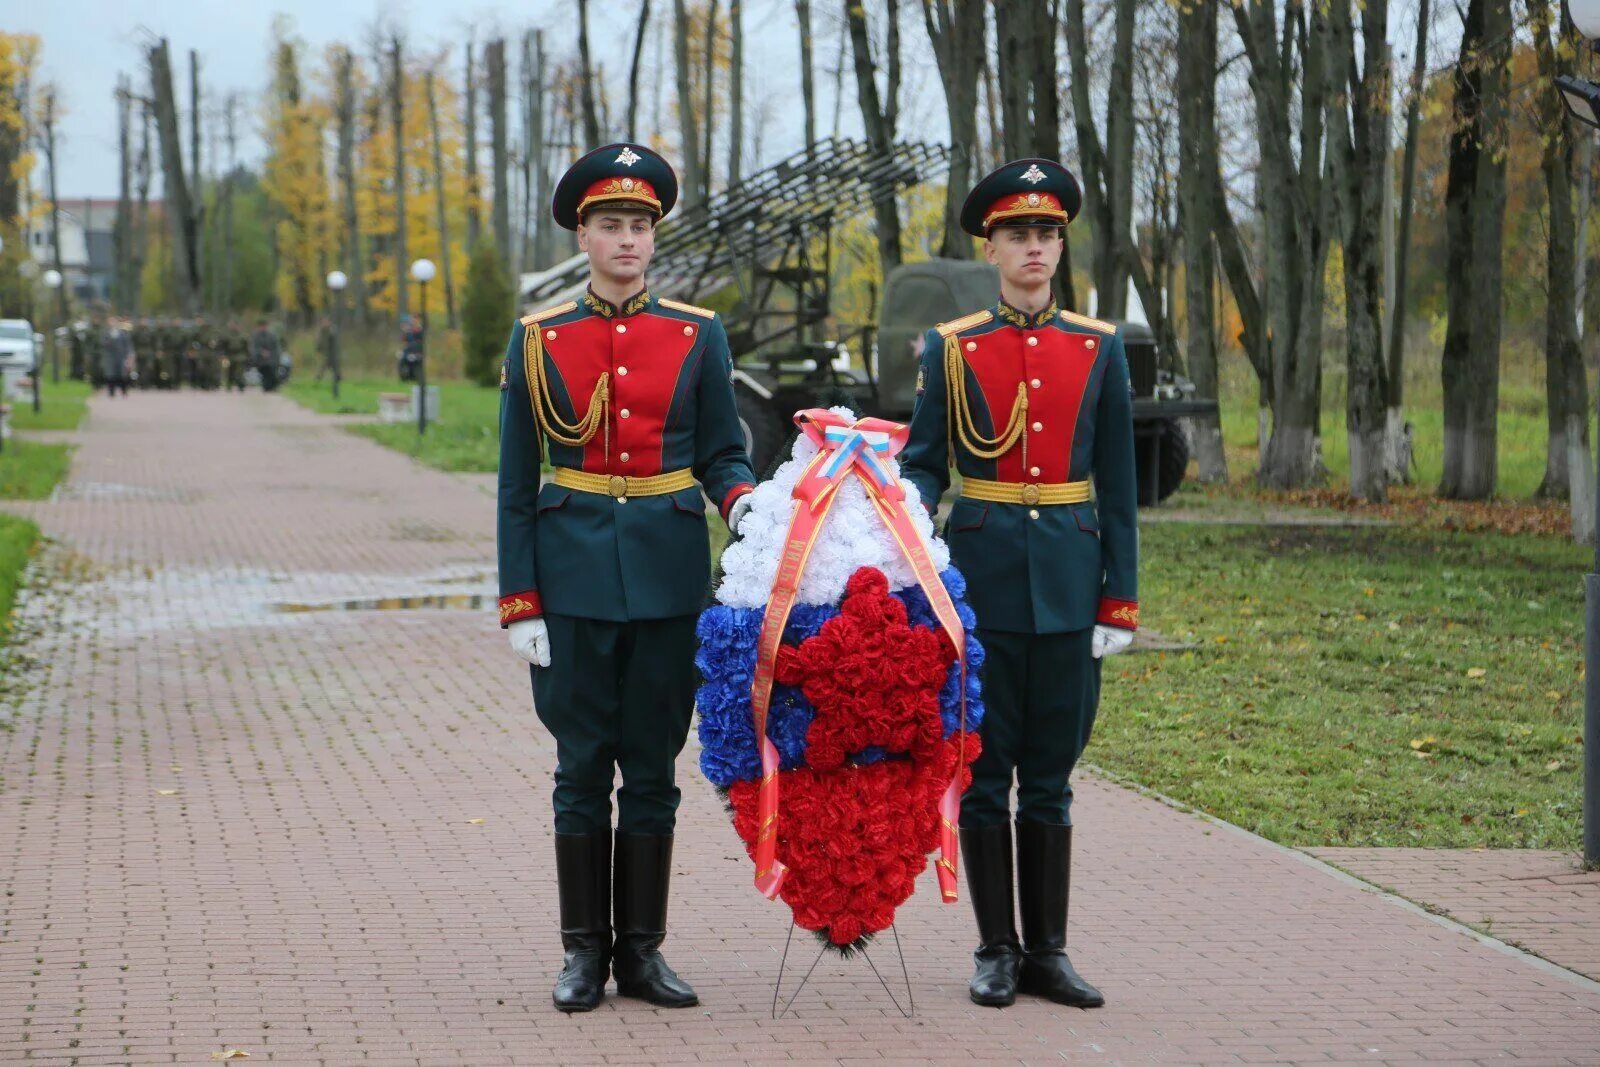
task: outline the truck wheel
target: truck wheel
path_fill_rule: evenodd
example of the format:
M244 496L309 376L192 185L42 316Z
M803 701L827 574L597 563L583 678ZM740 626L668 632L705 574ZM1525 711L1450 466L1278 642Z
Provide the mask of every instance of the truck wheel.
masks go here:
M788 438L788 426L775 410L759 397L747 390L739 390L736 398L740 424L746 449L758 478L766 477L772 465Z
M1159 500L1163 501L1175 493L1184 480L1191 457L1188 439L1178 421L1173 418L1162 421L1160 439L1160 466L1157 479Z

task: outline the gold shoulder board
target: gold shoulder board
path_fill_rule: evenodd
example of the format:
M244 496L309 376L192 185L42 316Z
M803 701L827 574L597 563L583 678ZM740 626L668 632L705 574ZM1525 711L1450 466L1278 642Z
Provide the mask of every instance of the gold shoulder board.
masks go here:
M987 323L992 320L993 316L989 310L984 310L947 322L938 324L936 328L941 336L947 338L964 330Z
M1063 320L1077 325L1093 329L1111 335L1115 335L1117 327L1109 322L1092 318L1062 309L1059 313Z
M577 308L577 301L568 301L548 309L525 316L520 321L525 326L530 326L550 318L565 314Z
M705 308L666 298L658 298L657 303L665 307L692 314L707 319L715 318L716 312Z

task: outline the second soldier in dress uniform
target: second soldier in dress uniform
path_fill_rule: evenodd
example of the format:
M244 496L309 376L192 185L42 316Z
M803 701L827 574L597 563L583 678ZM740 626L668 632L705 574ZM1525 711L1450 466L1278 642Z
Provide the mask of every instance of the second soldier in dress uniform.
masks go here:
M645 287L657 223L676 201L677 178L662 157L639 145L617 144L593 151L574 164L555 189L552 214L560 226L575 230L592 269L584 297L523 318L513 329L503 371L498 506L500 617L515 651L530 662L537 715L556 740L555 847L564 964L552 996L561 1011L589 1011L602 1000L608 975L615 975L618 993L668 1007L694 1006L697 994L662 959L676 809L675 760L687 738L696 684L695 629L709 583L708 533L702 489L736 527L754 481L735 407L728 340L714 312L657 296ZM541 488L540 455L554 467L553 479ZM613 834L611 792L618 769L617 820Z
M1098 706L1102 656L1126 649L1136 625L1137 515L1131 396L1124 345L1113 325L1057 309L1050 288L1081 193L1073 176L1053 160L1026 159L1006 164L979 183L964 205L960 224L984 242L985 257L1000 270L999 304L938 326L924 340L917 404L902 464L930 506L937 505L953 466L964 479L945 531L953 562L965 575L985 650L983 749L961 808L961 847L979 932L970 997L981 1005L1008 1006L1019 991L1086 1008L1104 1004L1102 994L1077 974L1065 953L1072 835L1070 774L1089 738ZM1013 854L1021 927L1019 942L1013 905ZM1011 793L1016 783L1015 850Z

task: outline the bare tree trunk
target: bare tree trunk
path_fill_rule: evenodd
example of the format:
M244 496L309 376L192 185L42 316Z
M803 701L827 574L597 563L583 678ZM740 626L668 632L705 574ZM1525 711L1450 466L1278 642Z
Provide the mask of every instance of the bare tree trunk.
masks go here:
M699 198L702 202L709 199L713 183L714 139L716 126L714 106L714 95L716 64L716 23L720 0L709 0L706 19L702 63L702 109L704 140L704 153L700 171L702 185Z
M189 172L192 182L191 208L193 213L192 228L195 235L194 254L194 270L197 283L205 274L203 246L200 235L204 233L204 198L200 147L201 97L198 55L192 48L189 53L191 141L190 168ZM199 292L197 287L197 307L199 303Z
M1044 0L996 0L993 4L996 42L995 65L998 81L1002 127L1002 154L1007 160L1033 155L1034 125L1032 110L1033 79L1031 69L1032 35L1035 30L1034 8L1044 7Z
M1447 271L1446 286L1448 316L1442 364L1444 404L1444 467L1439 494L1451 499L1488 499L1494 492L1497 479L1496 415L1498 399L1503 225L1506 190L1506 157L1512 20L1509 0L1470 0L1464 19L1461 60L1454 71L1455 93L1446 196Z
M510 204L507 139L507 99L505 42L502 37L489 41L486 47L494 200L492 214L493 231L497 249L505 268L509 271L511 260Z
M1546 372L1550 446L1545 483L1539 488L1542 496L1566 496L1571 500L1574 538L1583 544L1594 538L1588 431L1588 391L1578 334L1576 274L1576 221L1572 196L1572 172L1575 147L1554 80L1557 75L1575 73L1571 59L1579 44L1560 8L1545 0L1529 0L1527 7L1541 83L1538 105L1539 126L1545 131L1542 163L1549 205L1546 286Z
M533 32L534 64L525 92L532 100L530 131L530 152L534 179L537 183L536 202L541 206L533 221L534 256L530 265L536 269L548 267L553 256L549 247L552 221L547 205L551 198L546 131L548 115L545 105L545 60L542 29Z
M336 159L337 178L340 190L342 225L339 262L341 270L346 273L354 304L364 323L369 312L357 196L355 157L357 99L354 76L355 56L349 49L341 46L333 55L334 91L334 116L337 140ZM232 138L230 98L230 144Z
M728 188L736 187L742 180L743 122L743 29L742 0L730 0L729 20L730 24L730 133L727 178ZM642 46L644 30L642 17L638 44ZM636 65L638 52L636 47L635 60ZM648 0L646 0L646 15L648 11Z
M995 70L986 41L981 70L983 94L983 113L987 118L983 160L979 168L979 173L994 169L998 164L1003 153L1002 117Z
M984 0L921 0L925 27L932 45L945 96L951 151L945 203L943 233L939 253L942 258L972 258L972 240L959 226L960 209L972 183L976 160L978 80L981 72L984 42Z
M238 107L237 92L227 95L224 117L224 134L227 147L227 172L223 182L222 227L223 250L222 277L223 306L228 309L234 308L234 287L236 252L235 231L235 193L237 166L237 141L236 118ZM352 277L356 278L362 314L366 314L365 280L359 256L355 256L356 269ZM353 185L347 192L353 205Z
M588 34L588 0L577 0L578 26L578 40L580 67L580 87L586 149L591 150L601 145L602 137L596 106Z
M1257 477L1266 487L1284 489L1305 486L1319 475L1318 453L1324 270L1328 245L1330 204L1324 190L1322 136L1326 86L1324 77L1326 40L1324 9L1290 0L1284 10L1284 31L1280 42L1272 0L1243 0L1231 8L1250 67L1261 163L1257 186L1262 218L1265 361L1271 372L1262 389L1272 406L1271 430ZM1294 43L1299 41L1303 57L1297 78ZM1241 281L1230 269L1230 280L1238 290ZM1218 195L1219 212L1226 212L1226 200ZM1300 113L1296 124L1292 112L1297 101Z
M1178 9L1177 81L1180 163L1178 173L1179 222L1184 248L1187 368L1201 398L1220 400L1216 330L1212 296L1215 284L1213 233L1217 226L1214 178L1219 166L1216 124L1217 0L1197 0ZM1206 483L1227 482L1228 474L1219 413L1191 419L1200 480Z
M520 165L521 208L519 222L514 226L512 279L514 284L524 270L532 269L537 259L534 248L534 151L534 113L540 102L533 88L535 81L535 44L534 31L524 31L521 42L521 90L519 94L522 141L522 149L518 161Z
M852 50L858 99L868 143L877 155L886 155L892 151L896 133L900 66L897 33L888 38L894 50L886 57L889 74L887 101L880 101L865 8L856 0L843 0L845 18ZM902 262L901 229L895 187L891 179L877 186L873 192L873 205L876 224L881 276L886 279L893 268ZM892 27L898 19L898 0L887 0L887 17Z
M1103 146L1093 112L1090 75L1091 51L1086 28L1083 0L1065 0L1065 28L1070 67L1074 119L1083 171L1084 209L1092 223L1093 277L1097 296L1096 315L1117 319L1125 316L1132 265L1126 253L1132 238L1134 111L1133 84L1133 51L1137 0L1115 0L1113 40Z
M465 171L467 200L466 209L466 252L470 259L480 237L481 221L479 206L481 195L478 161L478 106L477 95L478 77L474 60L475 44L470 37L466 45L464 78L465 98Z
M126 75L119 74L115 96L118 110L119 192L113 235L115 269L114 274L114 306L121 312L127 312L132 302L132 291L130 275L132 227L132 207L131 104L131 92Z
M406 190L404 122L404 73L402 55L403 42L400 36L396 33L391 39L390 105L393 137L393 169L396 203L396 230L394 247L396 307L397 316L404 317L409 311Z
M1430 0L1419 0L1415 53L1406 112L1406 140L1403 158L1395 260L1394 301L1391 310L1388 361L1388 390L1386 421L1386 461L1391 482L1404 485L1410 481L1411 451L1410 431L1404 420L1404 362L1411 219L1414 200L1422 98L1426 88L1428 44L1431 21Z
M446 207L445 176L436 96L434 71L429 70L426 76L425 85L432 145L433 182L435 193L437 226L439 237L440 270L446 306L448 328L454 329L456 325L455 298L451 265L450 234Z
M699 204L698 194L703 185L700 173L702 154L700 144L700 128L692 92L690 40L692 32L689 15L684 0L674 0L674 62L679 124L682 142L684 208L691 208Z
M71 288L64 271L60 235L60 212L58 194L58 169L56 157L57 87L52 84L42 87L39 121L40 134L39 145L43 152L48 178L47 188L50 208L51 261L53 268L63 279L55 291L55 322L58 326L67 322L68 294Z
M150 136L151 110L149 100L141 98L139 113L141 146L137 166L137 184L138 208L130 256L131 293L130 312L137 317L142 307L142 279L148 239L149 191L152 169Z
M189 311L196 309L199 294L196 213L192 206L190 188L184 173L181 132L177 115L168 43L164 38L148 48L147 54L162 161L165 213L169 220L174 243L173 265L180 304Z
M637 141L637 127L639 92L639 83L642 54L649 24L651 4L649 0L641 0L640 14L638 19L629 70L627 103L626 136L629 141ZM737 13L738 1L734 0L734 8Z
M1387 157L1389 150L1388 102L1390 98L1389 63L1386 39L1387 0L1363 0L1361 11L1361 60L1358 72L1355 27L1350 0L1331 0L1328 6L1329 163L1341 216L1346 308L1347 395L1346 424L1349 443L1351 493L1360 500L1384 501L1389 480L1384 454L1387 383L1382 347L1382 216Z
M813 50L813 35L810 0L794 0L799 30L799 39L801 58L801 85L804 114L804 141L808 156L813 151L816 140L816 113L814 89Z

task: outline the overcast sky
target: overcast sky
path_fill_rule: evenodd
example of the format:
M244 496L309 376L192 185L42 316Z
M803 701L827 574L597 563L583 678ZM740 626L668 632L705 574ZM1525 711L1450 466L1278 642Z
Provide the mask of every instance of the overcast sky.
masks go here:
M453 66L459 71L462 45L474 26L479 40L496 30L514 35L526 27L546 29L549 53L556 58L576 50L575 0L551 0L376 3L372 0L276 0L268 5L245 0L40 0L11 0L5 21L9 30L37 33L42 39L41 76L58 84L66 115L60 124L59 194L63 198L117 195L117 118L113 94L119 71L132 74L140 91L147 85L140 46L159 35L171 41L180 107L187 107L187 50L200 52L202 94L215 100L230 90L259 95L268 80L268 51L274 17L286 15L314 58L329 41L342 40L359 46L373 22L386 17L402 25L417 52L453 45ZM761 149L767 163L799 147L801 132L796 25L792 0L745 0L747 95L755 106L765 97L772 118ZM936 75L919 22L908 17L905 32L906 95L903 137L943 141L947 134ZM591 0L591 47L596 61L619 78L613 92L614 110L620 107L639 0ZM817 35L817 87L820 133L833 128L838 12L832 4L814 4ZM846 73L840 132L859 134L853 82ZM664 25L672 6L659 0L652 7L652 23ZM261 144L254 135L240 150L246 159L260 158Z

